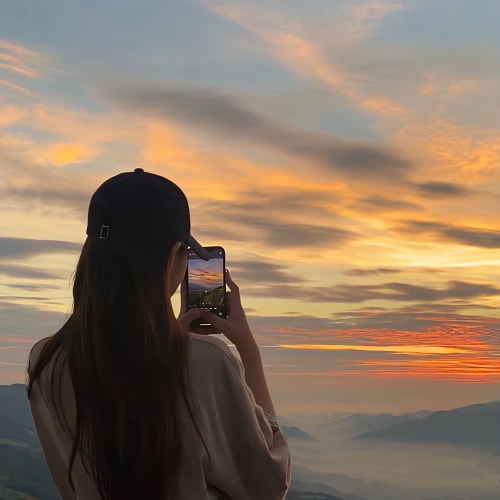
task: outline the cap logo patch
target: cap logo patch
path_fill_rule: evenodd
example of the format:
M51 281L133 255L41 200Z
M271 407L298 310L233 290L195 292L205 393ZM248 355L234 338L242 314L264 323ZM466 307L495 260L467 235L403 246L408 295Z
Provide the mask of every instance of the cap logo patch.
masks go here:
M108 239L109 233L109 226L105 225L101 225L100 234L100 239Z

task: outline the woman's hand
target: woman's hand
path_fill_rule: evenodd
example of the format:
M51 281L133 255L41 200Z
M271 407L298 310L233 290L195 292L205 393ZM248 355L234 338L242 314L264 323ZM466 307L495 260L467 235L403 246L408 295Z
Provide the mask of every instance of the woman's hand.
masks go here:
M204 309L193 309L186 312L187 306L187 276L181 286L181 315L178 321L183 329L196 333L207 334L215 334L222 333L234 344L240 355L245 371L245 380L255 397L255 401L271 415L275 415L275 411L264 373L262 361L259 349L248 324L245 312L242 306L239 288L226 270L226 282L230 290L226 295L226 305L228 312L228 318L224 319ZM211 325L203 327L192 326L193 321L200 321Z
M200 334L217 334L222 333L233 343L240 352L255 348L256 344L241 303L239 288L235 282L231 278L229 271L226 270L226 282L231 292L226 292L226 306L228 313L228 319L221 318L207 310L203 309L192 309L186 312L187 308L187 278L184 279L181 285L181 309L182 313L178 319L180 325L183 329ZM209 326L195 326L199 321L211 325Z

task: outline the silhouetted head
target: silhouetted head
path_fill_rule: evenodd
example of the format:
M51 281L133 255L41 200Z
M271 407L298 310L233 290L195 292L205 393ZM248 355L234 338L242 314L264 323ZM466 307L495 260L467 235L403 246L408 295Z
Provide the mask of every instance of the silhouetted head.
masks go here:
M122 255L136 268L143 271L154 271L163 266L165 259L177 243L188 246L202 258L208 261L208 255L204 248L190 235L190 213L187 199L181 189L171 181L158 175L146 172L140 167L131 172L121 173L105 181L96 191L91 198L88 214L87 234L89 238L98 242L102 248L114 249Z

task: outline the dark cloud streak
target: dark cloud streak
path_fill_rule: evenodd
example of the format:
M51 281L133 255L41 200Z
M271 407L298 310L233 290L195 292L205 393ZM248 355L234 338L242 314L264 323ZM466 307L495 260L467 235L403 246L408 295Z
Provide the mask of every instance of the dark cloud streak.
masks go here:
M77 218L84 220L92 191L97 187L98 180L97 176L93 176L79 172L77 181L75 181L75 173L68 169L57 169L47 166L40 166L19 158L16 152L0 145L0 162L3 176L7 181L0 189L0 199L4 202L8 202L19 206L24 210L31 210L35 207L44 210L49 206L61 206L68 210Z
M55 280L61 278L61 276L51 272L44 270L32 267L10 264L0 264L0 274L16 278L27 279L42 279Z
M236 239L241 240L243 234L241 228L252 229L260 233L260 239L267 245L282 247L306 247L335 245L336 248L350 241L357 239L359 235L349 230L335 226L336 219L332 209L328 204L333 198L330 194L295 191L294 193L285 192L281 193L269 192L251 193L243 192L239 197L242 201L206 202L197 208L209 218L220 220L223 213L224 228L219 224L209 228L204 228L201 233L212 238L214 233L229 239ZM294 217L310 215L312 221L308 224L294 222ZM232 225L240 229L234 231L227 230ZM325 224L323 220L331 220L331 224Z
M0 259L22 258L29 257L40 254L55 253L73 253L81 251L82 245L66 241L52 240L42 240L22 238L0 237Z
M470 194L470 191L464 187L460 185L452 183L438 182L427 182L423 183L418 183L414 186L425 195L433 197L462 197Z
M406 233L424 235L431 235L436 237L441 240L454 242L470 246L495 249L500 247L500 230L481 229L468 227L462 227L429 221L421 221L409 220L402 223L396 230Z
M306 302L342 303L360 303L372 300L384 300L408 302L436 301L467 300L475 298L500 295L500 289L492 285L472 283L457 281L449 281L444 288L439 289L397 282L393 282L377 285L359 285L341 284L329 287L304 287L292 285L274 284L262 284L256 287L248 286L245 291L249 295L299 299Z
M361 176L364 181L367 177L373 180L398 178L403 180L412 166L411 162L390 149L370 144L343 140L328 134L297 129L290 125L273 120L243 104L243 98L238 98L212 89L168 83L164 85L143 83L122 85L116 84L102 86L101 93L106 100L137 113L156 117L166 121L175 121L217 136L226 142L235 140L267 148L293 158L300 158L314 165L318 164L352 178Z
M343 274L350 276L363 276L381 274L396 274L402 271L398 269L386 268L362 269L360 268L354 268L352 269L344 270Z
M286 266L277 264L269 261L261 260L247 261L235 261L231 263L231 271L234 271L235 278L255 283L278 283L282 284L293 283L302 283L306 281L299 277L286 272Z

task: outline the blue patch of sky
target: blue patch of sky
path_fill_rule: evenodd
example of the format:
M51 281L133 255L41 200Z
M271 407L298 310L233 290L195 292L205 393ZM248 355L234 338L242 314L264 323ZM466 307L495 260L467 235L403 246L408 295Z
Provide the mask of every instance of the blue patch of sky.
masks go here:
M477 95L466 95L460 99L454 99L453 104L442 110L442 117L446 120L453 122L460 122L466 124L467 128L472 129L476 126L478 130L490 128L492 130L498 129L498 125L500 122L500 107L491 105L491 100L486 93L481 92ZM498 91L494 96L495 100L499 95Z
M118 2L77 2L54 0L43 2L33 1L20 5L16 2L3 3L0 9L0 30L4 39L36 47L52 49L65 60L72 60L75 67L79 65L108 68L110 64L119 67L141 69L153 54L153 60L157 60L159 55L163 57L162 61L167 64L193 64L198 59L213 58L214 54L221 54L223 47L218 46L221 41L220 33L231 28L236 31L234 25L188 2L183 3L147 2L146 6L136 7Z
M30 122L24 122L21 124L14 124L8 127L5 127L4 130L7 130L9 135L21 137L25 137L29 131L29 138L41 142L48 142L60 140L60 134L46 130L41 130L32 126Z
M373 141L380 141L383 137L376 125L377 120L370 117L363 112L353 108L343 107L338 107L327 111L326 109L315 117L315 123L322 131L336 136L340 138Z
M56 68L63 71L46 74L46 79L35 81L28 80L26 87L34 88L45 96L80 103L91 111L101 111L100 104L85 90L95 80L103 77L121 79L131 76L135 78L186 81L218 87L236 87L244 91L287 86L294 77L287 69L253 52L251 48L257 41L255 37L233 23L188 2L175 5L149 1L140 8L131 3L105 2L77 3L58 0L42 3L33 1L20 4L15 2L0 5L0 30L4 39L46 52L54 56Z
M306 85L298 86L293 89L286 89L283 94L277 96L275 104L269 104L268 109L274 109L274 117L283 117L283 120L301 130L314 133L318 132L331 135L339 138L375 141L381 140L382 136L377 128L378 121L375 117L364 112L356 105L328 90L320 89Z
M237 59L227 60L206 60L180 68L158 68L155 73L164 78L171 78L191 82L196 85L206 85L213 88L232 89L243 92L280 92L280 89L286 89L294 86L298 77L283 67L278 65L273 61L247 58L243 56Z
M377 39L383 42L390 42L398 44L413 43L444 47L457 46L471 46L496 44L500 43L500 32L498 28L498 20L500 16L500 2L496 0L480 0L476 1L464 0L433 0L424 2L415 2L410 9L398 11L382 21L377 30Z

